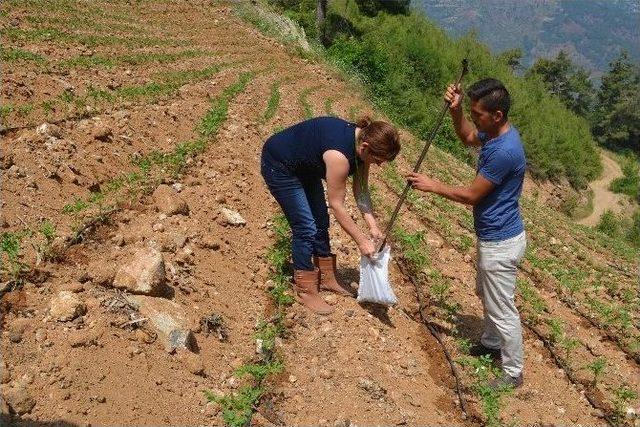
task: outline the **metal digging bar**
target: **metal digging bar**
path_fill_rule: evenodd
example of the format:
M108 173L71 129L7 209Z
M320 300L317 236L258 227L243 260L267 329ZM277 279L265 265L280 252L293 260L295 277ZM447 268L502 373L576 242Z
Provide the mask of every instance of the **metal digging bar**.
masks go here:
M440 113L436 124L430 133L427 139L426 144L412 172L418 172L423 161L424 160L432 142L440 128L444 117L450 105L450 102L445 101ZM411 185L408 181L400 197L389 222L385 230L384 238L378 250L379 253L385 246L387 239L400 210L407 196L408 192L411 187ZM458 86L468 71L468 61L465 57L462 62L462 70L455 84Z

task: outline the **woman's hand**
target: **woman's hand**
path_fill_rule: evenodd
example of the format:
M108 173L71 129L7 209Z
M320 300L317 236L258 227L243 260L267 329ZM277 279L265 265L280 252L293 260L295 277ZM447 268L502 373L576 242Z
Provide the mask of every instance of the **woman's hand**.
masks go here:
M406 175L407 180L411 183L412 188L423 191L428 192L432 192L434 188L436 181L424 175L419 174L414 172L412 172Z
M360 241L358 245L360 251L362 255L369 257L373 256L376 252L376 248L374 243L371 239L365 238Z

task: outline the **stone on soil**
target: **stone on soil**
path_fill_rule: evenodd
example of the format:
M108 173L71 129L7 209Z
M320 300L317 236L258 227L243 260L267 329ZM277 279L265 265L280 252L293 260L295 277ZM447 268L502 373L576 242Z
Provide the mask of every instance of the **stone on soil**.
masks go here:
M22 415L31 412L36 403L33 397L32 397L23 383L19 382L12 387L3 386L2 393L5 401L11 410L18 415Z
M227 224L236 226L241 225L245 225L246 223L245 219L237 212L233 210L224 207L220 209L225 221Z
M51 300L49 314L55 319L59 321L68 321L72 320L86 312L86 305L75 295L69 291L60 291L56 297Z
M124 289L136 294L151 295L162 295L165 290L165 283L166 279L165 266L161 253L154 249L148 248L144 248L137 252L130 263L122 266L117 272L113 281L113 286L117 288Z
M165 345L165 349L169 352L182 349L193 351L197 348L196 340L182 309L176 302L162 298L143 296L129 296L128 298L132 303L136 305L141 316L147 318Z
M170 186L162 184L158 186L154 192L153 196L157 209L168 216L179 214L185 215L189 215L189 207L184 199L180 196Z

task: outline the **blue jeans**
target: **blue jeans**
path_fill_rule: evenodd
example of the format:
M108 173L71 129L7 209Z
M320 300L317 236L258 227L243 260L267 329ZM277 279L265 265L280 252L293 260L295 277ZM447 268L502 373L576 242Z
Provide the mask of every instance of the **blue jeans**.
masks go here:
M312 255L327 256L331 255L328 230L329 226L329 218L327 204L325 200L322 180L316 177L310 178L295 176L284 165L272 158L268 151L263 150L261 160L261 173L271 193L281 207L290 225L292 232L292 254L293 266L295 270L314 270Z

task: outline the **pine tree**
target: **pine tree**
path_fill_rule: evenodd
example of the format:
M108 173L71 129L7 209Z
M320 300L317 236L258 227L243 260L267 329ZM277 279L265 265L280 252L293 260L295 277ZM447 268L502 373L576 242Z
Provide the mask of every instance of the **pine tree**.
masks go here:
M610 65L609 72L602 77L602 84L598 96L598 105L593 132L601 144L616 150L629 149L640 155L640 68L631 62L627 53L623 51Z

